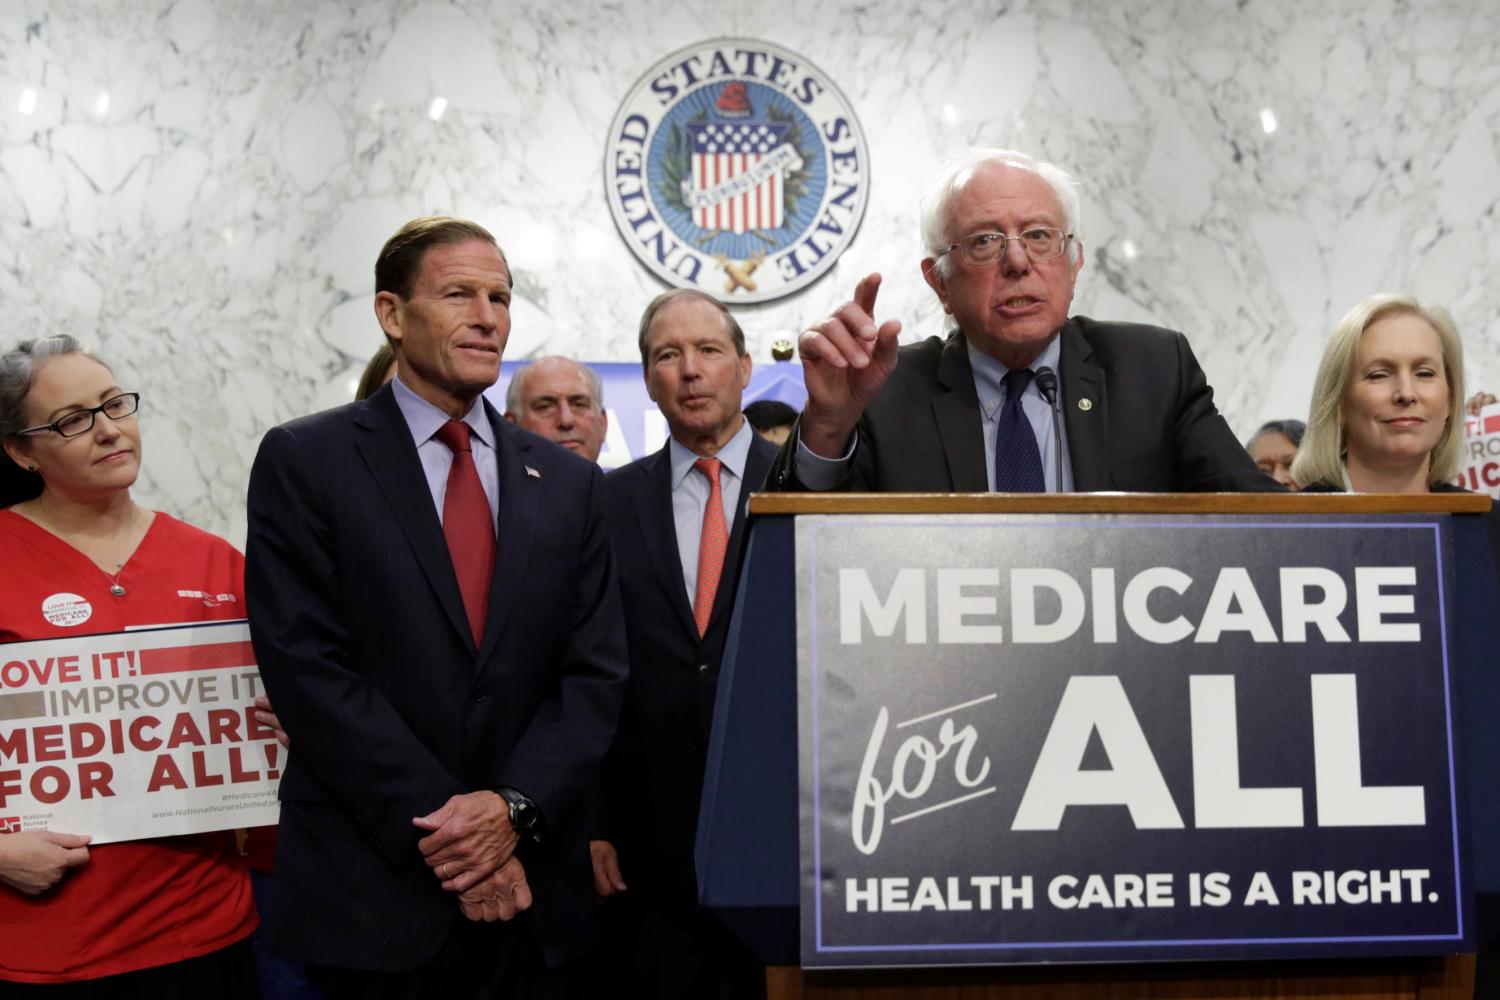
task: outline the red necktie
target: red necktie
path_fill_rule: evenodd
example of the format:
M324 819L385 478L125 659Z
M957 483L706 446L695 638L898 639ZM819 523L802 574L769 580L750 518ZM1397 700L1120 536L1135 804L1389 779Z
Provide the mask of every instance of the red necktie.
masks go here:
M461 421L450 420L439 429L436 436L453 454L444 501L443 528L476 647L483 635L496 548L493 516L472 455L469 426Z
M708 477L710 492L705 508L700 542L694 606L694 616L700 637L706 633L713 609L728 544L728 536L723 505L720 476L721 462L714 458L698 458L694 465Z

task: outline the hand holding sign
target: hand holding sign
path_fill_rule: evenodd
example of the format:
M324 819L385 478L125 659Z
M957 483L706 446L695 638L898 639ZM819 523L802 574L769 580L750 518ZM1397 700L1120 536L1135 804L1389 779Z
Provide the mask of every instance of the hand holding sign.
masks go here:
M290 739L275 713L269 698L263 694L255 696L254 703L256 721L273 731L276 739L283 748L290 749Z
M42 830L35 830L0 835L0 881L18 891L28 895L37 895L48 890L63 878L69 868L86 863L90 857L87 847L90 837Z
M1465 402L1465 412L1470 416L1479 416L1485 407L1500 401L1494 394L1484 391L1479 391L1472 396Z
M1494 395L1487 392L1478 392L1465 403L1464 440L1458 479L1458 485L1475 492L1487 494L1492 498L1500 498L1500 408Z

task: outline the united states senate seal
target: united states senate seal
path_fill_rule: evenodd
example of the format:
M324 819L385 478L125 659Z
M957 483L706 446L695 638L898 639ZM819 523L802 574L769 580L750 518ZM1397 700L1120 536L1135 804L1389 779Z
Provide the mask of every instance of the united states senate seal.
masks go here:
M867 143L850 103L826 75L802 56L763 41L731 38L706 41L674 53L647 70L624 99L611 126L604 164L607 199L621 236L644 265L671 285L701 289L732 305L765 302L798 292L827 272L857 232L868 202L869 175Z

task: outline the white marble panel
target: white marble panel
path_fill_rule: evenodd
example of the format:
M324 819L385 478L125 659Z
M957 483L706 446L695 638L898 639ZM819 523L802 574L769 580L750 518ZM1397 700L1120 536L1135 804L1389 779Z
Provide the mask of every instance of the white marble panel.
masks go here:
M638 311L661 287L617 238L603 197L602 158L616 104L647 67L672 50L715 36L762 37L815 61L852 100L870 143L870 204L859 234L831 273L799 296L741 312L756 359L842 300L866 271L882 271L881 312L903 319L908 339L942 330L943 316L918 272L916 191L942 157L967 144L1011 145L1060 162L1083 180L1086 257L1074 311L1176 326L1190 335L1234 427L1245 434L1264 417L1301 415L1327 330L1356 299L1377 290L1410 290L1452 307L1466 338L1471 383L1500 387L1500 145L1500 7L1457 0L1295 2L1028 0L721 4L695 0L637 2L228 0L0 0L0 293L11 317L11 338L65 328L95 341L146 397L144 498L213 530L242 539L244 487L257 442L269 425L343 400L380 335L370 307L373 255L402 220L431 211L466 215L494 228L517 271L512 358L553 351L593 360L631 360Z

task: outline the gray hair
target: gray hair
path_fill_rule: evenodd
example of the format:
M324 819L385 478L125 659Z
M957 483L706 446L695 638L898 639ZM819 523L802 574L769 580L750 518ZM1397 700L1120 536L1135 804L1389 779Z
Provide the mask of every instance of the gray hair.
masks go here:
M40 361L69 354L80 353L109 368L102 360L84 349L76 338L65 333L22 342L0 357L0 440L7 439L28 427L24 403L34 383L37 366ZM21 469L6 455L0 455L0 509L40 495L43 483L39 475Z
M1052 189L1062 210L1065 230L1076 237L1069 244L1069 253L1075 260L1081 237L1081 207L1077 181L1070 173L1055 165L1020 152L997 148L974 148L970 147L948 159L933 176L920 203L920 230L925 256L936 259L939 274L946 279L951 273L950 256L940 256L950 244L946 231L948 210L955 195L977 170L988 164L997 164L1025 170L1037 175Z
M687 298L702 300L712 306L719 312L738 355L742 357L747 354L745 335L741 326L723 302L714 296L693 288L674 288L661 293L648 304L641 317L638 329L638 345L641 355L643 366L649 367L649 360L647 343L649 334L656 315L672 302Z
M1306 434L1290 471L1297 484L1344 483L1347 446L1344 397L1354 377L1362 334L1377 320L1390 315L1413 314L1427 322L1439 337L1448 388L1449 420L1429 457L1428 486L1454 479L1460 471L1463 455L1464 375L1461 339L1451 315L1444 309L1407 296L1386 293L1369 296L1350 310L1335 328L1326 347L1315 380Z
M534 359L511 379L507 387L505 399L505 411L518 417L523 413L522 393L523 381L535 366L544 361L561 361L571 365L583 375L594 398L595 404L602 411L604 407L604 394L602 380L596 371L591 367L561 355L549 355Z
M1306 432L1306 425L1304 421L1293 419L1278 419L1267 421L1246 441L1245 447L1248 452L1255 442L1262 436L1269 433L1277 434L1284 437L1295 447L1300 445Z
M21 342L13 349L0 357L0 439L7 438L28 427L23 404L34 383L37 363L50 358L76 353L81 353L107 367L103 361L84 349L76 338L65 333Z

